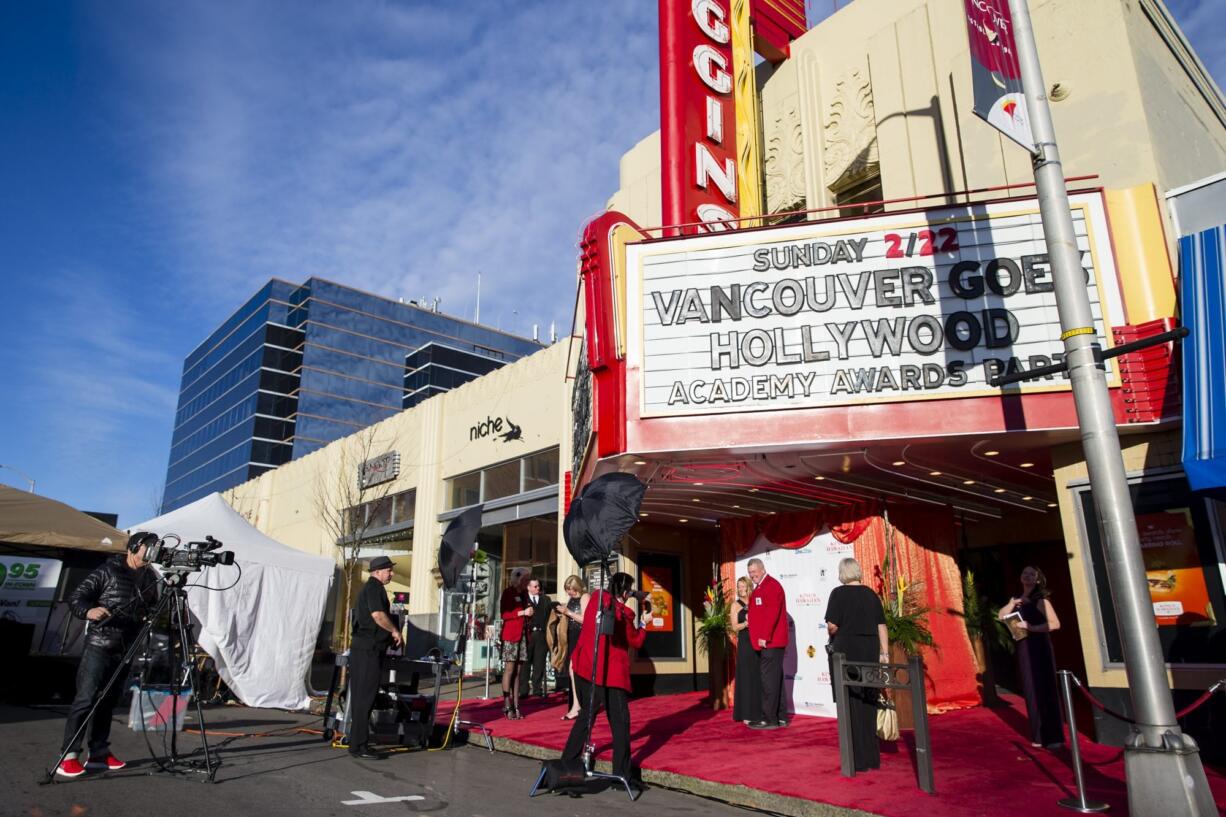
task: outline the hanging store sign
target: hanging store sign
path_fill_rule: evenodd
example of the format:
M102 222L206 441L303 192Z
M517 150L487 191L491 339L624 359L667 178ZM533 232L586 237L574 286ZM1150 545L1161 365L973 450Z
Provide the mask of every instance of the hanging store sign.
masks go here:
M396 479L400 472L400 454L393 451L364 462L359 467L359 489L364 489Z
M1046 253L1037 201L1021 200L729 234L643 243L629 247L628 368L638 370L640 417L764 410L1002 394L986 382L995 374L1023 371L1061 361L1063 352L1050 263ZM1123 314L1102 197L1095 193L1070 197L1086 282L1100 338L1110 344L1110 328ZM1066 390L1067 383L1054 377L1009 391Z
M964 0L970 49L974 113L1026 149L1033 152L1035 148L1026 105L1008 0Z

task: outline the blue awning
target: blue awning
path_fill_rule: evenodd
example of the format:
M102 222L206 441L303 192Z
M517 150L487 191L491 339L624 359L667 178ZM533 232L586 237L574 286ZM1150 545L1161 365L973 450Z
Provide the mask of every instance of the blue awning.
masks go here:
M1195 491L1226 488L1226 286L1223 281L1226 270L1226 225L1180 238L1180 258L1182 323L1191 331L1183 343L1183 464L1190 485Z

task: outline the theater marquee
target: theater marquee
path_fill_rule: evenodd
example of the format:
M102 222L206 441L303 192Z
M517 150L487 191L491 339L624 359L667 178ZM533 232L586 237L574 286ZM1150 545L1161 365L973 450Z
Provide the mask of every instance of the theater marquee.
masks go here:
M1061 360L1063 352L1052 277L1035 200L1023 200L645 243L628 247L628 366L638 370L641 417L745 411L1002 394L986 384L992 374L1026 370ZM1100 339L1110 345L1109 327L1124 321L1102 196L1091 192L1070 197L1086 281ZM1067 390L1067 381L1050 379L1009 391Z

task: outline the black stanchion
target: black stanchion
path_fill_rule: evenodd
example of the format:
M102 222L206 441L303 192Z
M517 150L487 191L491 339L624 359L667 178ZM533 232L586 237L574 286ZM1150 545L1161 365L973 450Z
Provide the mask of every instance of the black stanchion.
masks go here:
M1063 798L1057 802L1061 807L1082 813L1096 813L1108 811L1110 806L1103 802L1090 800L1086 797L1084 778L1079 747L1078 733L1072 703L1072 673L1066 669L1059 672L1065 716L1068 724L1070 743L1077 794L1076 798Z

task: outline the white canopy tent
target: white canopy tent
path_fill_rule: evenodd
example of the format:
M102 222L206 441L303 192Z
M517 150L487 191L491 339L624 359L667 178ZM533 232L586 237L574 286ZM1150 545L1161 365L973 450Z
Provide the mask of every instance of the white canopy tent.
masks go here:
M335 566L331 559L297 551L261 533L215 493L174 511L132 527L129 532L150 531L162 536L176 534L184 544L212 536L235 554L235 566L213 566L191 576L190 583L216 588L234 587L219 592L199 587L188 589L188 606L202 626L197 642L213 657L220 675L237 697L249 706L305 710L309 704L307 677Z

